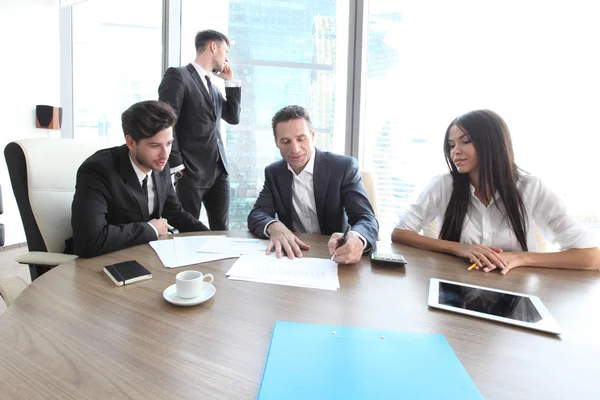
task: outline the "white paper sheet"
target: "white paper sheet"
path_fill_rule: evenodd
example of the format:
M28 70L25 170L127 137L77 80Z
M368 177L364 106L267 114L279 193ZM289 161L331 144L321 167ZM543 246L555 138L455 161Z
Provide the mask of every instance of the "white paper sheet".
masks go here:
M315 288L329 290L337 290L339 287L338 270L337 263L333 262L328 259L314 258L298 258L291 260L287 257L279 259L273 254L269 255L242 255L230 269L226 274L229 279L293 286Z
M199 249L201 252L210 253L232 254L241 255L264 255L267 248L268 240L263 240L251 238L231 238L223 236L220 237L212 236L212 240L204 242Z
M236 257L238 256L230 254L208 253L204 253L197 251L204 243L214 238L220 239L225 237L221 235L213 236L198 236L176 237L170 240L161 240L153 241L149 243L154 250L161 261L166 268L175 268L195 264Z

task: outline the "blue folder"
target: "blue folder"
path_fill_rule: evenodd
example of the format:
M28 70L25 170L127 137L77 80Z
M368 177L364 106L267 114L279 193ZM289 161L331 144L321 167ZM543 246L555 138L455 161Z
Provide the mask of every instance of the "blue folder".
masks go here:
M258 400L333 399L482 399L481 395L443 335L439 334L388 331L276 321L274 327L262 381L258 396Z

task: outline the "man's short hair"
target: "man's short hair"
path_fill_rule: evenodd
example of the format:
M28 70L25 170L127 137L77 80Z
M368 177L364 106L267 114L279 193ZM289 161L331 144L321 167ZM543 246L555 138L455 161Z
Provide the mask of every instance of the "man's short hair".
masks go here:
M142 139L149 138L166 129L176 124L177 116L173 108L168 104L161 101L151 100L139 102L134 104L122 113L122 128L125 136L130 136L136 143Z
M222 42L226 43L229 48L230 46L230 42L226 35L214 30L202 30L197 33L195 37L195 46L197 54L202 53L206 48L209 43L213 42L222 43Z
M276 127L278 123L285 122L292 120L299 119L304 119L307 123L309 130L311 131L313 130L311 121L308 112L302 107L298 105L290 105L283 108L276 112L272 119L272 127L274 136L276 136Z

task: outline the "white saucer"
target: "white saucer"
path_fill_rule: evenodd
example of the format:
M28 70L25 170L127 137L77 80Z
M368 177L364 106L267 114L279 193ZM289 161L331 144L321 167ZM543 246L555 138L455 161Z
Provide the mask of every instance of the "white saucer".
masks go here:
M181 298L176 295L176 284L173 284L165 289L163 293L164 299L171 303L175 305L184 306L191 306L199 304L204 302L208 300L213 297L216 292L214 285L210 284L204 294L204 295L192 298Z

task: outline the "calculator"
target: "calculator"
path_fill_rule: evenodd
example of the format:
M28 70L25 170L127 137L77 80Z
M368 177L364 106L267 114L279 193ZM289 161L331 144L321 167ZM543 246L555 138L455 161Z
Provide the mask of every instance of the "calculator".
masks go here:
M370 257L372 261L375 261L379 263L384 263L392 265L403 266L407 263L404 258L401 254L389 253L376 252L372 252Z

